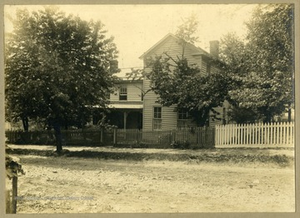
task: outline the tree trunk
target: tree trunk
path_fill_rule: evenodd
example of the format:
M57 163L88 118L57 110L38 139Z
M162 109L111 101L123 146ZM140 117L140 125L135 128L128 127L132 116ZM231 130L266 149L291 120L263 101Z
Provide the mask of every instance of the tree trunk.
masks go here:
M263 120L263 123L271 123L273 116L269 113L268 112Z
M288 107L288 122L291 122L291 104L289 104Z
M56 145L56 152L59 153L62 151L62 139L61 128L59 124L55 122L53 125L54 131L55 131Z
M29 124L28 117L22 117L22 121L23 127L25 132L28 132L29 128Z
M208 109L204 109L200 111L198 111L196 112L196 116L195 116L197 124L198 127L202 127L210 125L209 124L209 114L210 110Z

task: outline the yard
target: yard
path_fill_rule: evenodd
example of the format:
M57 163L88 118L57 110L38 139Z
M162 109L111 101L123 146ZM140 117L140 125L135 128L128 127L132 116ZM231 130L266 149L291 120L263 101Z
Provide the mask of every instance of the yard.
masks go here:
M177 161L149 159L123 159L115 160L111 159L62 156L45 156L30 154L18 154L26 174L19 178L18 213L125 213L130 212L134 213L179 212L293 212L295 208L295 186L293 161L283 165L270 160L264 161L249 160L235 161L208 161L191 158ZM221 156L230 152L249 154L266 154L277 157L293 157L293 151L284 149L243 150L237 149L228 150L218 151L196 151L201 155L211 152ZM131 149L131 152L139 153L143 149L137 150ZM168 152L173 154L178 152L170 149ZM159 152L145 149L148 153ZM128 151L128 149L118 149L118 151ZM116 149L106 148L115 151ZM188 151L178 151L182 153Z

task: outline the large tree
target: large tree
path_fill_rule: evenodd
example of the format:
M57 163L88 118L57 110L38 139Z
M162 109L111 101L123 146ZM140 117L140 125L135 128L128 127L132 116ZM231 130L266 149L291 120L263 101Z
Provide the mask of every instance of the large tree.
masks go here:
M215 112L212 114L214 118L217 118L214 108L222 105L227 94L227 76L220 71L212 72L209 74L205 74L201 73L200 68L196 65L188 64L188 60L184 57L183 58L173 59L167 55L155 57L151 63L152 71L147 75L151 82L151 90L155 92L159 97L159 102L165 106L169 106L176 105L177 110L182 110L188 112L194 120L198 126L203 126L208 125L210 115L210 112Z
M229 93L229 99L234 107L234 115L237 122L243 122L241 118L241 111L248 113L249 117L244 117L244 122L254 120L250 116L255 116L257 120L262 120L265 122L270 122L274 116L282 114L288 107L289 110L293 102L293 94L292 89L294 69L294 21L294 9L292 4L271 4L266 6L259 6L254 13L252 18L247 24L248 32L245 43L242 42L235 37L228 35L223 39L222 57L224 62L228 65L227 71L231 74L232 81Z
M226 72L228 81L227 86L229 92L227 96L226 95L226 100L230 103L230 107L228 113L229 116L232 121L239 123L256 122L258 115L252 108L247 108L242 106L239 101L234 98L236 96L231 97L234 91L238 92L238 93L242 92L241 88L244 84L244 78L249 74L250 56L249 58L250 53L246 50L248 49L244 42L234 33L228 33L221 39L220 46L220 58L222 62L226 63L223 68L224 72Z
M57 141L57 151L62 151L62 143L60 130L62 125L66 126L75 125L81 128L91 116L94 104L105 108L107 102L106 99L113 86L115 79L114 75L118 70L115 64L117 56L117 50L112 38L107 38L101 22L85 21L71 15L67 16L57 8L47 7L36 12L30 12L26 10L17 10L16 17L13 21L14 31L7 36L6 42L5 59L6 101L7 117L14 121L23 120L24 129L28 131L28 120L36 120L54 128Z
M175 35L178 38L177 43L182 47L182 52L176 55L177 59L172 57L166 53L161 54L160 56L152 57L147 60L151 71L146 73L142 70L132 70L132 72L127 76L133 80L139 78L146 78L150 80L150 89L143 92L144 95L151 91L158 95L158 101L164 106L170 106L175 105L178 111L186 111L196 123L198 127L208 125L210 116L215 119L218 119L218 113L214 109L214 108L222 105L227 94L227 75L219 71L212 72L209 74L204 74L196 64L189 64L187 59L185 56L185 49L188 44L195 44L199 38L196 35L198 24L197 18L194 14L186 18L182 19L182 23L178 25L178 28ZM221 69L223 67L223 63L211 57L211 63Z

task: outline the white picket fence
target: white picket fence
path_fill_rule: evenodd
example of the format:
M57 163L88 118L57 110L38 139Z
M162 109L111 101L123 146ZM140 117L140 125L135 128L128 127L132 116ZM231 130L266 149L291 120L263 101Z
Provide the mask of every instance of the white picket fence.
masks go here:
M215 135L215 146L250 146L254 145L271 146L294 146L294 122L283 122L281 123L269 123L265 124L261 123L251 124L239 124L217 125Z

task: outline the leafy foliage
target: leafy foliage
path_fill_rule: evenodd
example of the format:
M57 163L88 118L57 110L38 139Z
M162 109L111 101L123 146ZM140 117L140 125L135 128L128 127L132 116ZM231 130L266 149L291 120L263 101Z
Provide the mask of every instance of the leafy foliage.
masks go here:
M101 29L104 26L99 22L90 22L82 21L76 17L65 17L62 13L47 7L45 11L35 12L31 15L26 11L19 11L17 19L15 22L15 31L9 38L7 43L6 68L6 81L7 105L13 119L19 119L19 117L53 119L58 119L67 122L71 122L75 120L84 120L88 114L89 109L86 105L98 104L104 106L105 102L104 99L113 83L112 72L116 72L116 69L110 69L110 60L116 59L116 50L111 38L106 40Z
M182 22L178 27L175 35L179 38L179 44L181 44L183 49L182 56L183 57L186 44L189 43L193 44L198 41L198 38L195 34L198 28L198 23L197 18L195 14L192 14L192 15L186 18L182 19Z
M16 19L13 20L14 30L8 37L6 41L6 54L5 68L7 117L14 121L19 120L37 120L55 128L59 129L62 124L66 127L73 125L80 127L86 123L94 109L90 106L99 105L104 108L106 104L106 98L111 90L115 80L113 74L119 71L112 63L116 61L117 55L117 50L112 38L106 38L102 23L93 21L87 22L71 15L67 16L57 8L49 7L44 7L46 9L30 13L26 10L18 10Z
M203 126L208 124L209 118L209 113L214 107L221 106L227 94L227 77L222 73L216 71L209 74L200 73L200 68L196 65L189 65L186 58L178 58L178 60L173 59L167 55L154 58L152 64L152 69L148 76L151 82L151 90L155 92L159 97L159 101L162 105L167 106L176 105L178 110L185 110L189 112L196 122L198 126Z
M243 122L252 121L254 116L259 120L267 122L271 121L274 116L282 114L293 102L293 96L292 89L294 68L293 70L294 50L293 43L294 39L293 32L293 6L286 4L272 4L265 7L258 7L251 20L247 24L248 31L246 44L240 40L233 34L229 34L223 38L221 50L222 52L221 58L227 65L226 71L230 77L230 83L228 100L235 107L232 111L233 119L238 122ZM247 111L250 116L244 117L244 121L240 120L241 111Z
M192 14L192 15L186 18L182 19L182 23L178 26L176 33L176 36L181 39L185 41L183 42L187 42L193 44L198 40L198 37L194 36L194 35L196 32L198 27L198 23L197 18L195 14Z
M203 126L208 125L210 114L212 112L213 119L217 119L217 113L213 108L223 104L225 97L227 94L227 76L219 71L213 71L207 74L200 72L200 68L195 64L190 64L185 55L186 44L193 44L199 39L193 35L197 32L198 22L194 14L189 17L184 19L182 23L178 27L176 34L177 39L177 43L182 47L182 54L172 54L173 56L166 53L155 57L146 57L147 67L151 68L151 72L146 72L142 70L133 70L128 76L129 79L145 78L150 80L150 89L145 91L144 95L151 91L158 95L158 101L164 106L169 106L176 105L177 110L187 111L197 124L199 126ZM213 58L209 58L208 63L220 69L222 68L221 63Z

